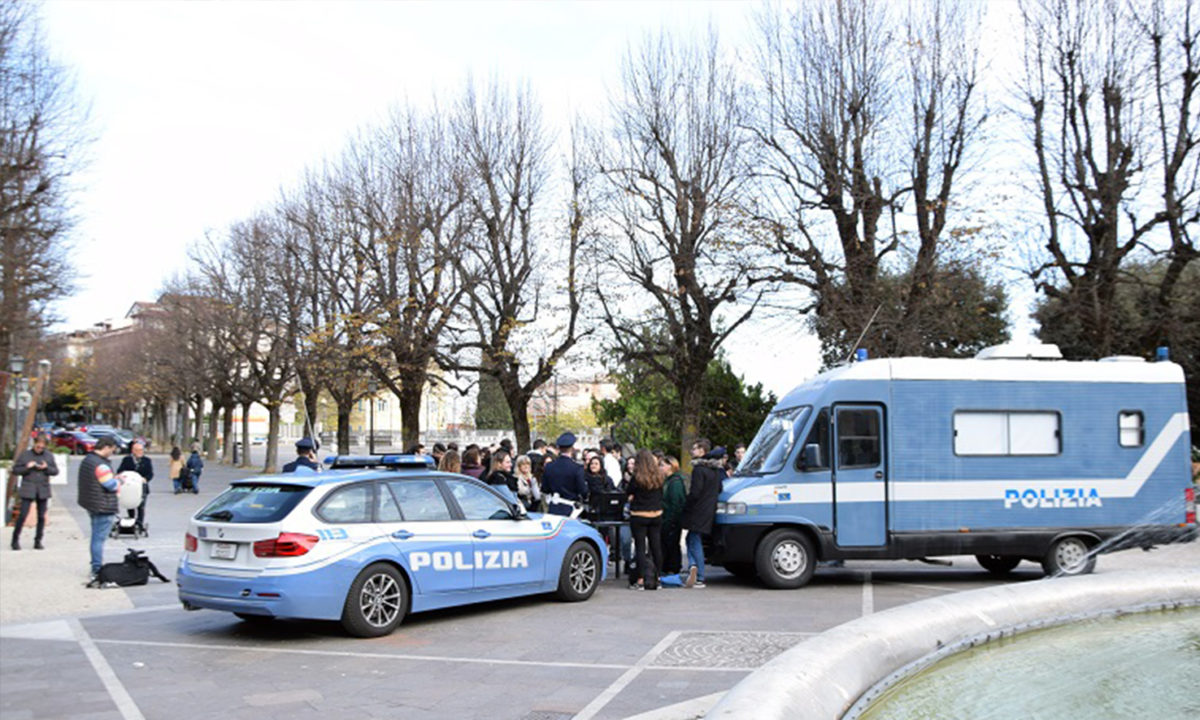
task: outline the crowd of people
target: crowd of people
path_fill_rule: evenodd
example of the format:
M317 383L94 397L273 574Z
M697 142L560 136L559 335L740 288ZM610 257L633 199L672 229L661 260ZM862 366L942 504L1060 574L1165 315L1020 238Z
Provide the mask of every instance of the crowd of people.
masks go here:
M704 588L706 573L703 538L711 533L722 481L735 470L746 448L739 444L732 455L701 437L691 447L691 477L682 474L680 460L662 451L640 450L627 454L619 443L604 438L598 446L577 450L577 436L567 431L551 445L539 438L529 453L517 454L507 438L492 446L435 443L428 451L441 471L468 475L506 490L529 511L587 518L597 510L595 500L606 496L620 496L629 525L619 527L610 555L620 553L630 570L628 574L631 589L656 589L661 585L680 585L691 588ZM426 447L419 445L409 449L412 454L426 454Z
M627 454L620 444L607 438L597 446L577 450L575 435L567 431L552 445L539 438L529 453L516 453L509 439L487 447L436 443L428 451L441 471L467 475L502 489L527 510L596 520L596 499L616 496L623 511L616 525L610 557L619 553L630 570L628 575L632 589L657 589L661 584L704 588L706 573L703 538L711 532L722 482L735 468L745 448L739 445L731 456L702 437L691 446L691 477L682 474L680 461L667 453L643 449ZM146 501L156 471L141 442L134 442L114 472L110 459L119 447L112 437L101 437L78 470L78 502L90 516L90 569L93 579L102 564L104 542L118 518L117 491L133 473L142 479L141 504L128 511L135 526L144 529ZM51 494L49 478L59 473L46 433L40 433L14 463L14 473L20 477L20 511L10 544L19 551L21 530L32 507L38 509L34 549L43 549L46 506ZM178 446L171 449L168 471L175 493L198 493L204 463L196 443L187 457ZM320 469L313 440L305 437L296 443L297 459L283 467L283 472ZM425 446L416 446L409 452L426 455Z

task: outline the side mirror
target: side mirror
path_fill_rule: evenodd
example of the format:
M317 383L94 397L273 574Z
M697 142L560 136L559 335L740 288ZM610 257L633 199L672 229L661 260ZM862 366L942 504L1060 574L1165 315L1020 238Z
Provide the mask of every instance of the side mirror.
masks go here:
M821 447L817 444L809 444L804 447L802 459L802 462L805 469L812 469L824 466L821 456Z
M512 508L512 516L514 520L519 520L527 518L527 514L526 510L521 502L512 503L511 510Z

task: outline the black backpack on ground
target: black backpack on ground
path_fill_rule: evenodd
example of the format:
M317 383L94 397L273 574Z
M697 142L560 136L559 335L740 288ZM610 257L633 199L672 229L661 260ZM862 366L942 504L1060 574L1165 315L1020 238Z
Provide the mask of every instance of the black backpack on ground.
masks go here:
M130 549L121 563L107 563L102 565L99 573L89 587L121 587L147 584L151 575L165 582L170 582L146 556L144 552L136 549Z

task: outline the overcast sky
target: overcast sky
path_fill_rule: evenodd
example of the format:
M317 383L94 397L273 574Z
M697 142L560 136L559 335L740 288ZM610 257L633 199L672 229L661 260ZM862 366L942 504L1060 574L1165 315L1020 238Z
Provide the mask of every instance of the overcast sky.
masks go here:
M164 279L185 266L187 245L273 202L281 186L293 183L305 167L337 153L354 129L373 123L391 106L407 99L424 103L434 90L453 95L469 74L528 80L541 99L550 122L561 128L575 111L591 111L604 103L627 45L663 28L688 34L712 23L733 47L747 48L752 4L735 2L133 2L45 0L41 13L51 54L76 74L80 96L90 105L94 142L89 168L77 178L80 185L76 261L81 273L74 296L60 308L67 328L85 327L103 319L123 316L134 300L153 300ZM729 348L735 370L781 394L818 369L818 346L798 321L772 324L768 336L759 325L738 332Z

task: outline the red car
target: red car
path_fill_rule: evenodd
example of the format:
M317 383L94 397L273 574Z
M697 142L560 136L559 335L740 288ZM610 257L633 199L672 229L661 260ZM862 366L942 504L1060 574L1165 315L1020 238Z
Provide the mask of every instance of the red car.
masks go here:
M55 446L68 448L73 454L85 454L92 451L98 439L82 431L70 431L64 430L54 433L53 438L53 443Z

